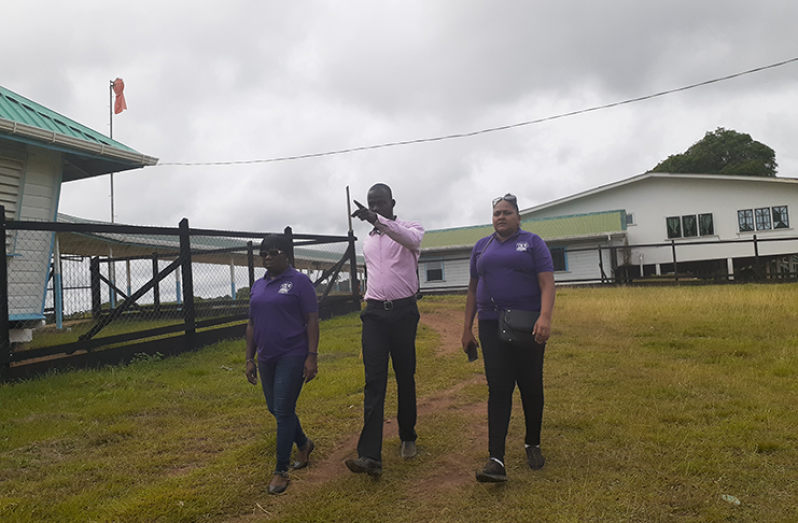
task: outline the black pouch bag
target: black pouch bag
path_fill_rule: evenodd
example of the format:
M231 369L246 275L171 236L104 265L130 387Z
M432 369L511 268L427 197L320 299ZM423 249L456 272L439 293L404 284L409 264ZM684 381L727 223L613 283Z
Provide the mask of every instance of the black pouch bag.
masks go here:
M540 314L538 311L531 311L499 309L492 295L485 279L482 279L495 310L499 311L499 321L498 338L503 341L527 346L534 341L533 331ZM492 236L482 251L484 253L493 240ZM477 263L478 269L481 258Z
M536 311L508 310L501 310L499 318L499 331L498 336L500 340L513 343L524 344L524 345L534 341L533 331L540 314Z

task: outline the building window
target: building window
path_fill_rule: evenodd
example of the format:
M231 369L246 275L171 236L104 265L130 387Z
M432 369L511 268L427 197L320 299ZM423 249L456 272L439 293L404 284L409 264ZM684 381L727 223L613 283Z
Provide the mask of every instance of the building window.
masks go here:
M713 215L710 213L703 214L699 214L698 216L699 236L709 236L714 235L714 226Z
M553 263L554 271L567 271L567 263L566 248L551 248L550 251L552 258Z
M666 217L667 231L668 237L669 239L682 237L681 226L681 221L679 217Z
M443 261L430 261L426 263L426 282L439 281L444 281Z
M739 210L738 213L738 218L739 228L740 232L752 231L754 230L753 211L751 210Z
M788 215L787 206L778 206L772 208L773 226L774 229L789 228L789 220Z
M771 230L770 208L759 208L755 210L755 221L757 230Z
M698 236L697 221L695 215L687 215L683 216L682 215L683 233L684 237L694 237Z
M701 236L709 236L714 235L714 222L712 213L705 213L697 214L684 215L680 217L666 217L667 234L669 239L682 238L691 238Z
M626 213L626 225L635 225L634 216L634 214L632 213Z
M785 229L790 227L787 206L775 206L762 208L738 210L739 232L758 231L762 231L774 229Z

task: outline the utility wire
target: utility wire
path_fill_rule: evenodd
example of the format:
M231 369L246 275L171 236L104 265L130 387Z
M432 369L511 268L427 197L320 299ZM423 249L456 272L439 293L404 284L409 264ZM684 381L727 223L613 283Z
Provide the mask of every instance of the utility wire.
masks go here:
M644 96L584 109L517 123L462 133L458 133L435 137L400 141L349 148L325 152L251 160L193 163L167 162L155 164L158 166L212 166L239 165L288 161L338 155L362 151L384 148L465 138L532 125L586 113L607 109L660 97L684 91L729 80L743 76L783 66L798 61L798 57L729 75Z

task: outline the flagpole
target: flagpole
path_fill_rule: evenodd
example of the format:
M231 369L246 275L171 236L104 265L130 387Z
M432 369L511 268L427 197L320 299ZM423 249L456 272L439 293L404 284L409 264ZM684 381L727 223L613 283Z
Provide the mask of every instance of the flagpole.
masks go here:
M114 111L113 92L113 88L116 81L110 81L109 94L109 108L110 130L110 138L113 139L113 115ZM110 174L110 186L111 208L111 221L112 225L115 222L114 217L114 174L112 171Z

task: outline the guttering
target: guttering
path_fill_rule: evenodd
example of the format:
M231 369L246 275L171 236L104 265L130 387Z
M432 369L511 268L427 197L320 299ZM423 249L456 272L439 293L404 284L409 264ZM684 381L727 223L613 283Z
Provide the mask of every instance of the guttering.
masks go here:
M89 142L51 131L5 119L0 117L0 132L31 139L41 142L60 145L76 150L90 153L99 157L110 158L121 161L146 166L155 166L159 159L136 152L128 151L104 144Z

